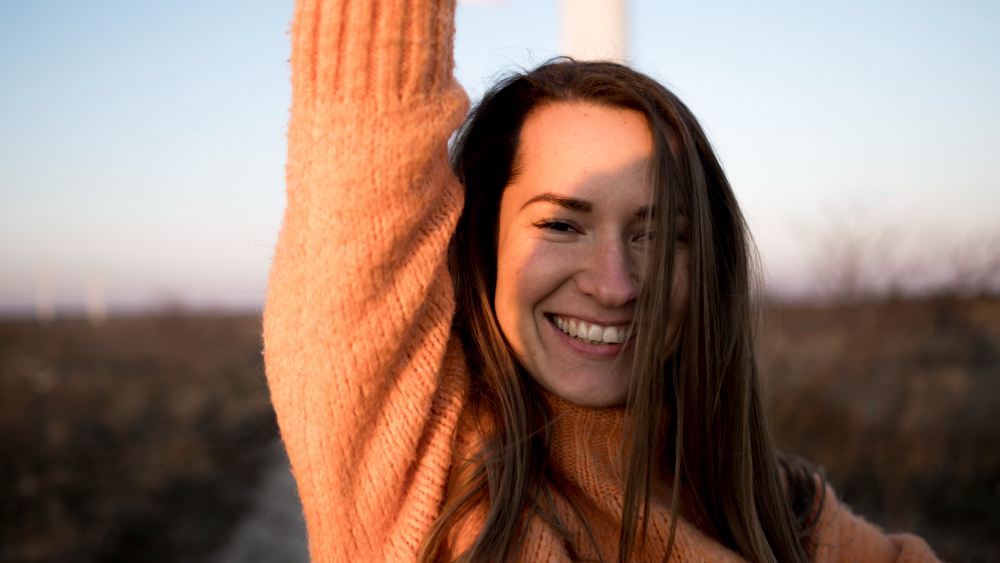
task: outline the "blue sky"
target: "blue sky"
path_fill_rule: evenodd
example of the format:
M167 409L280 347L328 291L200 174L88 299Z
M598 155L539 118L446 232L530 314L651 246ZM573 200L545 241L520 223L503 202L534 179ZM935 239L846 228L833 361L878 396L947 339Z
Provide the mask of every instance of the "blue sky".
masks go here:
M101 279L113 311L181 304L188 307L255 308L262 303L270 257L283 209L283 168L289 96L287 31L292 2L38 2L0 4L0 297L0 312L32 311L39 278L52 279L60 311L81 310L88 280ZM856 229L903 229L928 239L956 237L1000 223L1000 4L983 2L688 2L632 0L629 10L631 63L667 84L694 110L714 142L752 225L774 285L801 289L816 246L808 242L842 228L847 215ZM455 71L474 99L505 68L535 64L559 53L559 27L556 1L508 1L459 5Z

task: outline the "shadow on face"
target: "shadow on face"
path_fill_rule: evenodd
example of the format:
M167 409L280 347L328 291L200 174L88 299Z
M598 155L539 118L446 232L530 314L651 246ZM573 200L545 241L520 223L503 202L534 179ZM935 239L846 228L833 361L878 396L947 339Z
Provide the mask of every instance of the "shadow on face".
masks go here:
M609 406L622 403L627 395L632 364L633 322L640 285L640 263L651 236L651 182L648 171L654 147L645 117L640 112L579 102L546 104L529 115L522 128L515 176L502 194L497 236L497 275L495 306L498 324L526 371L546 390L569 401L586 406ZM688 292L686 251L676 254L674 301L670 322L672 334L678 333Z

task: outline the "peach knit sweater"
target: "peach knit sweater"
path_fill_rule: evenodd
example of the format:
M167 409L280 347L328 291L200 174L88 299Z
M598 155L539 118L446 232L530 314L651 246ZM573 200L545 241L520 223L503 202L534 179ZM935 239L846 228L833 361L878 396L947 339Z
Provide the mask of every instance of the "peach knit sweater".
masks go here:
M264 324L265 358L272 399L299 489L308 528L311 555L315 562L371 563L414 560L420 542L438 514L452 461L475 440L459 424L468 377L462 349L450 329L454 305L445 251L462 207L462 189L449 168L446 143L467 112L467 97L453 76L454 0L298 0L291 34L293 99L288 137L287 208L272 267ZM599 554L563 498L554 499L580 558L614 560L623 493L617 454L622 437L622 409L586 409L552 398L558 418L551 461L583 502L580 507L592 526ZM840 506L830 494L815 540L820 561L933 561L927 545L913 536L887 536ZM738 556L681 518L672 561L739 561ZM569 561L571 556L561 536L547 522L534 518L519 557L524 561ZM663 501L655 503L644 560L661 561L671 517ZM451 536L450 553L458 555L476 534L479 511Z

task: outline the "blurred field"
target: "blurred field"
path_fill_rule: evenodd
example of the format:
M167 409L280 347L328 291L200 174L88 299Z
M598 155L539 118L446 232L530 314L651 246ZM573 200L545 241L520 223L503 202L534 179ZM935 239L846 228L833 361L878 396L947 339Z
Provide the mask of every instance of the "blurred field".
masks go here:
M780 446L823 467L830 482L854 511L892 531L911 531L925 537L943 559L955 561L1000 561L1000 300L944 298L882 302L824 307L774 307L768 312L761 361L770 376L775 427Z
M80 321L60 321L48 327L26 322L0 322L0 561L211 561L245 512L266 460L262 454L277 436L262 372L259 320L253 317L178 317L114 319L97 328ZM946 560L1000 562L1000 299L943 298L820 307L783 305L768 309L761 359L771 384L780 445L815 462L853 509L890 530L912 530L925 537Z
M49 327L25 322L0 322L0 561L202 561L217 548L249 503L251 489L263 464L261 447L278 437L261 368L260 322L253 318L199 317L114 319L96 329L83 321L59 321Z

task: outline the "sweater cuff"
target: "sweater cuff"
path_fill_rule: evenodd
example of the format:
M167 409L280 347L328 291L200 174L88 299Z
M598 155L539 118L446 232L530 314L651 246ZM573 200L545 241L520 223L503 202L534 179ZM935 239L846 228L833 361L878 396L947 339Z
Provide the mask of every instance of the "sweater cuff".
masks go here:
M445 89L459 88L453 77L454 60L453 56L455 0L298 0L292 27L292 82L296 103L314 103L351 101L390 107L415 95L438 93Z

